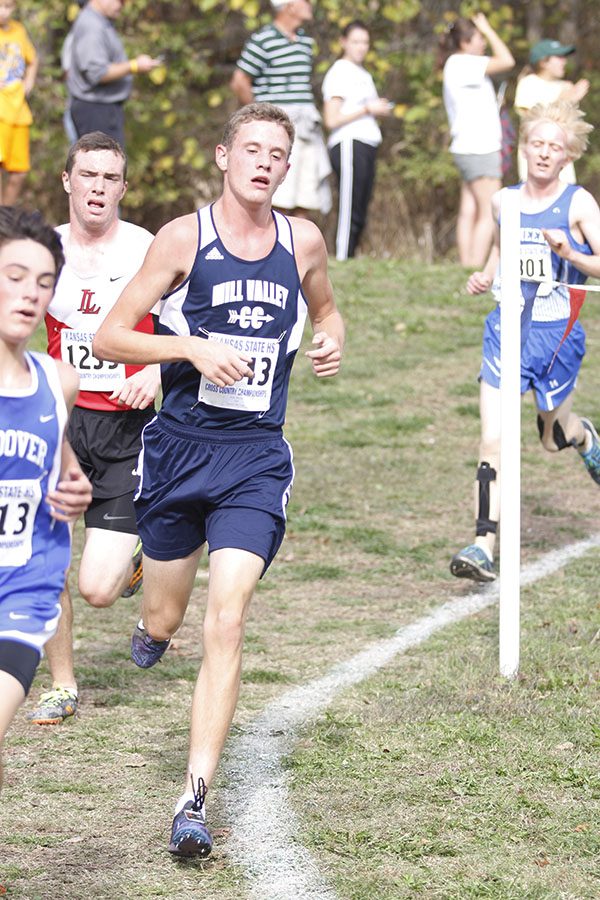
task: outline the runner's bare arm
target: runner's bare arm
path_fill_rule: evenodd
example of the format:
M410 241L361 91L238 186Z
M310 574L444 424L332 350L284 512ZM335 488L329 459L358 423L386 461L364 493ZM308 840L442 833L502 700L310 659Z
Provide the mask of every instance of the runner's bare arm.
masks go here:
M188 361L211 381L219 386L230 385L244 377L251 377L252 371L248 365L252 356L238 352L227 346L195 336L180 336L147 334L134 331L135 327L161 297L181 284L192 268L196 253L198 236L196 215L188 215L170 222L159 231L149 249L141 269L126 287L94 338L93 351L96 358L142 365L176 361Z
M61 455L61 468L60 479L54 491L49 491L46 497L52 517L60 521L73 521L87 509L92 499L92 487L82 470L68 441L64 437ZM57 362L57 368L68 412L70 413L75 402L79 387L79 378L76 372L71 366L61 362Z
M592 255L585 255L571 246L565 233L562 229L551 229L543 230L544 236L553 252L572 263L575 267L585 274L592 277L600 277L600 209L596 201L587 190L578 190L573 197L570 210L571 228L579 229L592 250Z
M500 207L500 192L497 192L492 198L492 214L495 225L492 246L483 270L472 273L467 282L466 289L469 294L474 295L487 292L490 288L499 263L500 253L500 229L498 223Z
M332 286L327 272L327 251L322 235L315 225L307 220L291 219L298 258L298 266L302 282L302 288L308 303L308 312L313 329L313 342L315 348L306 352L306 356L312 361L313 371L319 377L331 377L339 372L345 337L344 323L335 303Z
M110 399L115 400L134 409L146 409L153 403L157 395L161 382L160 366L156 364L151 364L130 376L111 394Z

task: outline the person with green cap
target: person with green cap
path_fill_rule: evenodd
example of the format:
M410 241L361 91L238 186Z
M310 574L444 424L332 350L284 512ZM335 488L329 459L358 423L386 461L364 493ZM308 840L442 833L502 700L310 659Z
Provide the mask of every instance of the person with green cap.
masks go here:
M557 40L549 39L542 39L532 46L529 56L529 63L522 71L518 80L515 96L515 108L520 118L536 104L549 104L561 99L577 105L586 96L590 85L588 80L583 78L574 83L564 78L568 57L575 53L575 46L563 44ZM574 165L570 163L561 171L560 180L565 183L576 184ZM518 157L519 180L524 182L527 177L527 165L524 157L519 148Z

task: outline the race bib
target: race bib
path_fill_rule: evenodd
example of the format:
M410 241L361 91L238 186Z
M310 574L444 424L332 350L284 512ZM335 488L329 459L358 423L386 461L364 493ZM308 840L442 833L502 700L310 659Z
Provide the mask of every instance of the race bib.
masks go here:
M92 353L92 342L94 334L67 329L62 329L61 334L61 357L63 361L72 365L77 371L80 377L80 390L93 391L111 392L121 385L125 379L125 364L98 360Z
M210 333L208 338L233 347L238 351L251 353L253 359L249 364L254 373L252 377L243 379L230 386L220 387L209 381L203 374L201 375L198 399L211 406L250 412L266 412L270 406L273 382L279 351L279 344L275 339L261 338L245 338L217 333Z
M548 296L552 290L552 270L551 251L548 245L536 244L521 245L520 262L520 277L522 281L539 282L537 296Z
M20 480L0 480L0 558L2 566L16 567L25 565L32 555L32 538L34 521L41 498L41 486L38 480Z

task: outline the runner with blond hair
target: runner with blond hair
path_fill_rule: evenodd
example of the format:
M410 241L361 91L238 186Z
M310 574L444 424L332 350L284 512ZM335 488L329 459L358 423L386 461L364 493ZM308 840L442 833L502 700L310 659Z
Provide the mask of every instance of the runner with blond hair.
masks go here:
M570 286L583 284L588 276L600 277L600 208L590 193L581 187L560 182L560 174L565 165L583 155L592 128L578 108L564 101L545 106L537 105L522 118L520 140L528 166L526 183L504 190L519 190L521 211L520 242L522 324L521 391L534 390L539 436L545 449L552 452L574 447L594 481L600 485L600 440L592 422L573 412L574 389L585 350L585 333L579 321L569 322L572 314ZM481 439L475 489L476 540L451 558L451 574L481 582L494 580L493 555L499 516L500 436L500 311L499 304L486 318L480 381ZM484 270L473 273L467 284L468 293L475 295L491 289L500 300L498 272L500 240L501 191L494 196L492 204L495 227L494 244Z

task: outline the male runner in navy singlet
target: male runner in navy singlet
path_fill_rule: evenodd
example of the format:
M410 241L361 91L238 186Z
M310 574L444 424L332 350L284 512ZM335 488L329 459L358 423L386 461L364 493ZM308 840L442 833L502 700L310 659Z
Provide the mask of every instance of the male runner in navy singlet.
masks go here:
M286 175L294 131L286 113L269 103L247 105L232 116L216 149L216 162L224 177L223 195L212 205L168 223L155 238L140 272L134 277L96 335L93 352L97 357L143 364L162 362L163 404L159 414L143 433L141 484L136 499L136 515L144 549L144 595L141 620L132 638L132 657L138 666L150 667L161 657L185 615L204 542L210 551L208 599L204 627L204 655L193 699L189 763L185 789L176 806L169 849L177 855L208 856L213 845L204 817L204 796L212 781L234 713L238 695L245 620L254 589L279 548L285 531L285 511L293 480L292 451L282 435L290 373L307 312L314 331L312 350L306 351L317 377L335 376L339 369L345 332L327 273L327 252L321 233L311 222L272 212L271 197ZM133 333L135 325L162 296L159 335Z

